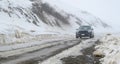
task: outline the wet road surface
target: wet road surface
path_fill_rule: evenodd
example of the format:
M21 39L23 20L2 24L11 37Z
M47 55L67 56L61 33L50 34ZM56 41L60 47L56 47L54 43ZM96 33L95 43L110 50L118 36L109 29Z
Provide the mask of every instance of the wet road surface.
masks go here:
M61 52L66 49L70 48L80 43L82 41L79 39L74 39L72 40L60 41L56 42L58 41L55 42L58 43L58 44L43 48L32 52L22 54L18 56L14 56L6 58L0 59L0 64L38 64L38 61L42 61L57 54Z
M96 50L94 48L97 43L99 43L99 41L96 41L95 44L89 47L82 50L80 51L84 54L82 55L76 56L72 56L66 57L61 59L63 63L64 64L100 64L99 59L101 58L96 58L93 54L93 52Z

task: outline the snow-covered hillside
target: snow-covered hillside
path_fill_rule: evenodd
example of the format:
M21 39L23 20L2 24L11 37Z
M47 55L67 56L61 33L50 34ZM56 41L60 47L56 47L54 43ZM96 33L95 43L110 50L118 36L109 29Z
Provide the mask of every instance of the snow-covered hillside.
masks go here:
M56 32L64 32L62 33L66 32L68 33L75 32L75 29L79 27L79 25L86 23L91 25L104 27L108 27L108 25L104 23L94 16L85 12L81 12L80 11L81 15L82 16L78 17L72 14L69 14L58 8L54 7L51 6L53 5L47 4L45 1L44 3L40 0L30 0L32 1L27 0L23 1L24 0L17 0L19 1L13 0L1 0L0 3L0 22L1 26L0 33L4 34L5 33L14 33L16 29L17 30L24 32L30 33L34 33L37 32L35 33Z
M3 43L7 41L8 42L24 42L24 40L28 40L28 41L33 39L37 37L34 35L44 34L75 34L76 29L81 25L86 24L92 25L93 26L98 29L99 28L108 28L109 26L109 25L103 22L98 18L94 16L89 13L81 11L80 10L80 14L78 17L76 14L70 13L61 8L54 6L55 5L49 2L51 1L41 0L0 0L0 33L0 42ZM55 3L54 1L53 3Z
M34 2L27 0L23 2L22 0L17 1L15 0L1 0L0 3L1 4L0 7L0 22L1 26L0 33L3 34L13 33L17 30L18 31L29 33L33 33L38 34L47 32L49 33L53 31L54 32L62 32L61 30L65 31L67 27L68 28L72 28L71 27L69 20L70 19L67 19L69 15L66 13L61 14L61 13L58 12L47 4L46 3L42 3L39 1L40 2L32 1ZM72 20L77 21L74 17ZM75 24L74 22L75 27L77 24L75 26Z
M94 26L95 32L104 32L102 33L107 32L113 32L111 30L111 26L108 25L110 24L106 24L104 20L103 22L102 19L101 19L98 17L97 17L89 12L81 10L79 7L78 3L77 2L76 4L77 0L74 1L76 2L73 2L65 0L58 0L60 1L56 0L43 0L43 1L48 3L53 7L59 10L60 9L64 10L66 12L73 15L74 16L78 18L83 22L81 23L86 25L87 24Z

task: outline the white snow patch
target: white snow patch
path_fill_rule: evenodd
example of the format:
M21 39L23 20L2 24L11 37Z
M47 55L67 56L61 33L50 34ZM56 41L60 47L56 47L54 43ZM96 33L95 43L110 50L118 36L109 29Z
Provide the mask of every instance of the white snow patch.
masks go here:
M101 44L95 47L97 49L95 50L103 54L104 56L105 54L105 57L101 59L100 60L102 64L120 64L120 35L119 34L111 35L109 34L105 36L101 39L100 40Z
M29 0L16 0L18 1L14 0L1 0L0 2L0 4L1 2L0 7L7 8L8 6L12 6L16 7L21 6L19 7L24 7L24 8L32 6L32 2Z

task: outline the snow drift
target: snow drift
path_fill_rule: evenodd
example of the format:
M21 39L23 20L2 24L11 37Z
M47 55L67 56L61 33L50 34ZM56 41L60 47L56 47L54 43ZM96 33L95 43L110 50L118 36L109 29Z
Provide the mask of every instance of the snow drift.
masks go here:
M102 64L119 64L120 62L120 42L119 44L120 40L120 38L117 33L117 35L109 35L111 34L107 35L100 39L101 44L100 44L95 47L96 48L96 52L98 52L103 55L106 56L100 59L101 63Z

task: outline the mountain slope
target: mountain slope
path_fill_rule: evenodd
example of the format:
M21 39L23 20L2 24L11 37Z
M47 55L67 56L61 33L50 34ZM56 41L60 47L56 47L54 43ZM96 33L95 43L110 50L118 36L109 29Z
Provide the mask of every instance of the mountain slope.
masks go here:
M99 24L99 27L110 27L105 23L103 22L99 19L89 14L88 14L81 12L81 16L79 17L72 14L69 14L62 10L54 7L49 4L48 3L50 2L45 3L47 2L42 2L42 0L25 0L23 3L23 0L17 0L19 1L13 0L0 0L0 25L1 23L0 27L3 27L0 29L0 33L2 34L15 33L16 30L27 33L33 34L50 33L65 33L63 34L68 33L66 34L70 33L74 33L76 28L78 28L80 25L85 24L94 25L92 26L98 27ZM92 17L92 21L91 19Z
M53 7L59 11L60 9L65 10L63 11L70 13L68 14L72 14L72 16L76 17L81 20L83 25L86 24L84 25L88 24L86 25L92 25L94 27L95 31L98 31L104 33L104 32L108 32L112 30L113 30L111 26L110 25L105 23L105 21L103 21L99 18L93 15L86 11L82 11L81 9L77 8L78 7L77 4L75 6L77 7L75 8L73 4L72 6L72 2L70 2L66 0L58 0L60 1L56 0L42 0L46 3L47 2L48 3ZM75 3L76 2L73 2L74 5Z

